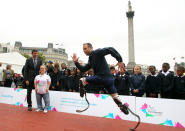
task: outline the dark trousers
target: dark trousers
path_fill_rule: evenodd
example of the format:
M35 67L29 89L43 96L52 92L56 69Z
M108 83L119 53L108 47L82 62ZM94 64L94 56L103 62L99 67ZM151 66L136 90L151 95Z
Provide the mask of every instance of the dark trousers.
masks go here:
M146 97L151 97L150 94L151 93L146 93ZM158 93L155 93L156 96L155 97L151 96L154 98L158 98ZM154 93L153 92L153 94L154 94Z
M95 75L93 76L86 77L86 81L90 84L97 85L103 85L110 95L111 94L117 93L117 91L114 85L114 78L112 77L102 77Z
M174 92L173 95L173 99L180 99L185 100L185 94L181 94Z
M52 86L50 86L50 90L58 91L62 91L61 90L60 86L57 86L55 85L53 90Z
M34 81L32 80L33 81L29 81L29 86L26 85L27 91L27 99L28 107L32 107L32 100L31 99L32 89L34 89Z
M142 94L138 94L134 93L136 94L132 94L132 96L140 97L144 96Z
M5 79L5 81L4 86L7 87L11 87L12 81L12 79Z
M118 91L118 94L121 95L130 95L130 92L128 91Z
M2 81L0 81L0 86L4 86L2 83Z
M172 92L170 91L166 91L168 92L161 91L161 98L168 98L168 99L172 98Z

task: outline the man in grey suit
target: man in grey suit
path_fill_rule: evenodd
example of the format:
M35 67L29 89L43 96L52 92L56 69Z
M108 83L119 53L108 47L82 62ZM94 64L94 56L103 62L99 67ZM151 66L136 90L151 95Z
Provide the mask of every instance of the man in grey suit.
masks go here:
M27 91L27 99L28 107L28 111L32 111L32 104L31 97L32 89L34 89L34 80L36 75L39 75L40 71L40 67L42 64L42 60L38 59L38 51L36 50L32 50L32 57L27 59L25 65L24 73L24 77L26 85Z

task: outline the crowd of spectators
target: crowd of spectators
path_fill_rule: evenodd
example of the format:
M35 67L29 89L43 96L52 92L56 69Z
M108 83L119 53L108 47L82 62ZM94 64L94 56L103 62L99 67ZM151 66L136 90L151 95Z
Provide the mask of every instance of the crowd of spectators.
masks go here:
M162 63L162 69L157 73L155 66L149 66L149 70L151 74L146 77L142 74L140 66L136 65L133 70L133 74L130 74L123 68L116 70L114 66L110 66L110 71L115 80L115 87L117 88L118 94L123 95L130 95L140 97L144 96L149 97L158 98L185 99L185 80L184 71L185 73L184 67L180 66L177 68L177 72L176 76L172 71L169 71L170 67L169 63ZM57 91L78 92L79 90L79 78L86 77L94 75L93 69L90 69L89 71L82 73L76 68L68 69L65 63L60 64L58 63L53 63L51 60L46 67L47 73L51 79L51 84L49 90ZM1 81L0 85L6 87L15 87L26 88L24 77L24 66L22 71L22 75L14 73L15 72L11 69L11 65L7 65L7 69L2 69L2 65L0 62L0 81ZM92 93L107 94L107 92L103 86L104 85L93 85L89 84L85 86L88 93Z

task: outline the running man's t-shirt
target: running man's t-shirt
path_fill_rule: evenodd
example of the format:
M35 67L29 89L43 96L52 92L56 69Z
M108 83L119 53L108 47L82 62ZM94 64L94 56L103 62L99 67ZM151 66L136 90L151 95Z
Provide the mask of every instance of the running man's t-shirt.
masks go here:
M41 94L45 94L46 93L46 89L48 85L48 82L51 82L51 79L49 75L43 74L45 75L37 75L35 78L34 82L36 82L38 91L37 93Z

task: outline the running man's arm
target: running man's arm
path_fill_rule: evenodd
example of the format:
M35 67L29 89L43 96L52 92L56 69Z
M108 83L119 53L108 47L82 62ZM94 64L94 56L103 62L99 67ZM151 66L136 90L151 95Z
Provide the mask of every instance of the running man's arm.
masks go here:
M89 64L89 63L84 66L80 65L78 61L76 62L75 63L76 67L82 72L84 72L88 71L91 67Z
M105 55L109 55L109 54L113 57L119 62L122 62L122 58L120 54L112 47L106 47L108 48L103 48L99 50L99 54L105 56Z
M123 64L121 55L112 47L108 47L106 48L100 49L98 50L98 54L101 56L103 56L111 54L111 56L115 58L115 59L119 62L115 65L118 66L118 68L122 68L123 67L124 69L124 64Z
M78 61L79 57L76 57L78 56L74 53L72 57L73 61L78 69L82 72L84 72L88 71L91 67L89 63L88 61L88 65L87 63L85 66L80 65Z

